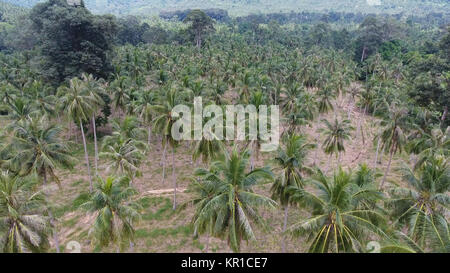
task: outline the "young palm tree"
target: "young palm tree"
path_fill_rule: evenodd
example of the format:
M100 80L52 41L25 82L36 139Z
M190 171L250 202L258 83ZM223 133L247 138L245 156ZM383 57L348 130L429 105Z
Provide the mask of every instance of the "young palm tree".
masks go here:
M299 205L312 209L313 213L310 218L293 225L288 229L296 236L306 236L307 241L311 242L308 251L324 253L329 252L359 252L363 251L363 246L371 234L379 235L383 237L387 237L381 227L384 222L384 217L374 210L368 209L362 209L359 207L361 202L367 199L368 196L376 196L378 192L372 191L360 191L352 181L352 174L339 169L337 173L331 178L327 177L318 169L318 173L311 182L315 189L308 190L301 188L293 188L292 199L294 201L298 200Z
M70 80L70 86L60 88L59 93L61 97L61 103L64 110L67 114L74 122L79 124L82 133L83 143L85 155L86 164L88 173L90 186L91 193L93 189L92 179L89 160L89 155L88 155L86 139L84 131L83 122L88 121L92 115L95 106L97 102L94 97L89 94L85 94L83 87L83 82L79 78L75 78Z
M118 250L123 251L133 244L134 240L135 230L133 226L140 218L139 210L142 208L135 202L130 202L130 197L134 196L137 192L128 185L128 177L120 178L109 177L104 180L99 177L95 189L91 195L89 201L81 205L81 208L97 214L91 229L91 233L93 236L93 243L100 247L107 247L112 244L118 247Z
M1 172L0 178L0 251L5 253L30 252L45 252L49 247L48 235L52 233L49 218L42 215L45 206L44 199L40 193L33 193L33 181L28 178L22 179L12 176L6 172Z
M345 147L344 142L350 138L351 134L350 132L355 129L350 125L350 120L337 121L339 120L336 117L332 125L328 120L322 120L326 127L326 128L320 130L325 134L326 138L322 146L326 154L330 155L330 160L334 153L338 158L338 164L340 164L340 156L342 152L345 152ZM329 169L331 161L329 162L327 170Z
M220 238L226 237L230 248L235 252L240 252L241 240L254 240L255 236L250 223L252 221L262 224L262 219L258 214L256 209L260 206L265 206L273 209L276 205L275 201L261 195L254 193L252 189L255 184L264 179L271 179L272 175L270 171L266 169L256 169L248 173L246 171L249 161L249 154L247 151L239 152L234 148L230 155L225 150L223 156L220 160L216 161L211 164L210 170L200 169L196 170L195 175L200 177L198 191L195 192L197 200L196 212L193 218L194 229L199 235L209 230L212 236ZM205 194L205 189L208 194Z
M423 166L416 172L405 166L402 170L404 180L408 183L408 187L396 186L389 189L392 199L387 200L389 207L393 208L393 215L396 219L395 224L399 223L408 226L408 236L422 248L433 247L443 250L447 248L447 250L450 243L450 236L448 232L448 224L446 218L449 212L448 207L450 203L450 199L448 195L450 188L450 170L447 158L441 155L428 159L423 162Z
M279 148L277 157L275 159L273 172L279 173L272 186L271 191L273 200L279 201L284 210L284 220L282 233L285 233L287 227L289 204L291 195L288 189L292 187L297 187L302 188L304 185L303 173L311 173L312 171L304 165L308 153L315 145L307 143L306 137L302 135L296 135L295 134L284 137L284 148ZM282 246L282 252L286 252L285 238L283 234Z
M384 127L383 131L381 135L382 146L383 150L389 150L389 160L380 188L382 189L385 183L390 170L391 165L393 156L396 152L401 152L406 142L405 130L407 130L408 126L406 119L408 111L405 107L400 107L394 103L389 107L390 110L389 115L389 119L381 122Z

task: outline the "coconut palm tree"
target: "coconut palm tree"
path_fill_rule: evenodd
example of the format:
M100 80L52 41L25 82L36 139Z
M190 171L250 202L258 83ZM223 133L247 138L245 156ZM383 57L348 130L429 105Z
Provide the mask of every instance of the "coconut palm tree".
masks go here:
M97 181L95 191L91 193L90 198L87 202L81 205L80 208L96 214L95 222L92 225L90 233L94 239L93 244L102 248L112 245L118 247L118 251L122 251L133 245L135 233L134 225L141 217L139 211L142 208L135 202L130 201L130 197L134 196L138 192L129 186L129 181L127 177L118 178L110 177L103 179L97 176Z
M235 252L240 252L241 240L254 240L255 236L251 224L251 220L262 225L262 220L257 211L257 207L263 206L273 208L276 206L276 202L271 199L258 194L254 193L252 188L260 181L266 179L271 179L272 175L270 171L266 169L255 169L251 172L247 172L250 154L246 151L240 152L235 147L230 154L225 151L221 159L212 163L209 170L203 169L199 169L195 171L195 175L199 177L199 183L194 193L196 197L196 210L193 219L194 230L199 234L209 231L212 236L220 238L227 238L228 245Z
M131 183L133 183L133 177L142 175L139 169L142 162L145 157L144 152L137 147L135 140L131 139L127 139L119 138L117 143L111 144L106 143L106 145L102 148L103 152L100 153L100 157L107 160L107 169L112 171L117 174L126 175L131 179Z
M310 243L308 252L318 252L322 253L331 252L360 252L364 251L363 247L368 240L370 235L377 235L383 238L387 236L383 230L383 226L385 221L383 216L374 210L368 209L362 209L359 207L361 202L367 199L368 195L372 196L377 194L377 192L360 191L352 181L352 176L351 172L345 172L341 168L331 178L326 176L319 170L313 178L311 182L314 188L309 190L302 188L292 188L292 201L298 201L300 206L312 209L314 213L307 219L299 222L291 226L289 230L295 236L305 236Z
M33 192L33 181L29 178L23 178L13 177L9 172L1 172L0 178L0 251L5 253L30 252L44 252L50 247L48 237L51 233L51 226L48 217L43 216L43 212L45 205L43 196L38 192Z
M340 164L340 156L342 152L345 152L345 146L344 142L351 137L351 131L354 130L349 120L338 121L336 117L333 124L326 120L322 120L326 127L320 130L326 137L325 141L324 141L322 146L324 150L324 152L330 156L330 160L334 153L338 158L338 164ZM329 169L331 161L330 161L327 169Z
M96 115L99 108L105 104L105 102L102 97L102 94L106 94L104 90L101 83L94 78L91 74L87 75L83 73L82 76L84 87L86 93L93 98L93 102L94 102L91 120L93 128L94 140L94 150L95 154L94 158L95 174L97 174L98 166L98 145L97 140L96 119Z
M450 126L445 131L440 128L436 128L432 129L430 133L422 132L421 136L411 141L411 143L409 144L411 152L412 152L418 155L418 160L414 165L414 169L419 169L426 160L432 158L436 155L443 155L448 157L450 154Z
M271 188L272 199L278 201L284 210L283 234L285 233L287 226L289 205L291 194L290 196L291 191L287 190L293 187L304 187L305 182L303 173L311 174L312 170L305 166L305 163L308 153L315 145L308 143L304 135L294 135L286 135L284 138L284 147L278 149L278 154L275 159L273 172L278 174ZM282 246L282 252L286 252L285 240L285 236L283 235Z
M28 100L23 98L18 97L18 98L13 99L7 104L8 116L13 120L17 122L27 120L33 117L37 116L38 112Z
M135 103L135 111L139 117L142 122L147 126L147 144L150 148L151 142L152 126L152 122L155 114L153 108L157 103L157 93L151 90L146 90L146 91L139 93L138 99Z
M125 112L126 106L128 103L130 98L129 95L129 88L131 84L130 82L131 82L129 78L125 76L121 76L115 80L111 83L111 86L110 91L113 97L112 99L114 107L116 111L119 111L119 116L120 116Z
M408 226L408 236L423 249L430 247L448 251L448 247L450 243L450 236L448 232L448 224L445 218L449 211L450 198L447 193L450 189L450 170L448 160L445 156L439 155L424 161L422 167L415 172L405 165L402 169L403 179L408 183L408 187L394 186L388 190L392 198L388 200L388 207L393 208L394 225Z
M166 151L168 145L172 147L172 175L174 191L173 200L173 209L176 210L176 198L177 186L175 170L175 149L178 144L176 140L172 137L172 127L175 123L177 119L172 116L172 110L180 101L180 96L175 89L171 89L167 91L165 99L162 104L157 105L153 107L154 111L157 113L154 121L155 127L162 135L162 146L164 147L163 156L163 184L165 179L166 155Z
M88 173L90 186L90 190L92 193L93 187L89 159L87 148L86 138L84 130L83 122L88 121L92 115L95 109L97 102L95 98L85 92L83 83L79 78L75 78L70 80L70 84L68 88L64 86L60 88L58 92L61 98L61 103L63 109L67 114L74 122L79 124L82 133L83 143L85 155L86 165Z
M381 124L384 128L381 134L382 148L389 151L389 161L387 165L385 173L382 181L380 187L382 189L385 183L390 170L391 165L393 156L396 152L401 152L403 148L406 143L406 139L405 132L408 129L409 125L406 120L408 112L407 108L400 106L396 103L392 103L389 108L389 120L384 120Z
M46 185L49 179L55 181L60 187L60 180L56 174L56 169L60 167L63 168L72 168L76 160L70 154L70 150L60 138L61 130L58 126L49 124L43 119L38 120L34 119L11 124L9 128L13 133L9 141L8 145L4 147L4 151L8 151L11 155L9 162L10 169L15 170L19 175L24 176L34 173L38 175Z

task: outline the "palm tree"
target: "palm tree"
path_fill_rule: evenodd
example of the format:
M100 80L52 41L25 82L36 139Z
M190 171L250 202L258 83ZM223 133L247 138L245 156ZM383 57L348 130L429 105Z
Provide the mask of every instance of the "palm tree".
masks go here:
M135 111L138 115L141 120L147 127L147 144L150 148L151 142L152 124L153 118L155 114L153 110L154 105L156 105L157 101L157 97L155 91L147 90L141 93L140 93L138 98L136 102Z
M351 125L349 120L338 121L336 117L332 125L328 120L322 120L326 127L326 128L320 130L325 134L326 138L322 146L326 154L330 155L330 161L333 154L335 154L338 158L338 164L340 164L340 156L342 152L345 152L345 147L344 142L350 138L351 134L350 132L355 129ZM327 170L329 169L331 161L329 162Z
M296 187L303 188L305 182L302 173L311 173L311 170L304 165L309 151L310 149L314 148L315 145L307 143L306 137L302 135L295 135L295 134L284 137L284 148L278 148L278 154L274 161L274 167L273 171L279 173L272 186L271 191L273 200L279 201L284 210L284 221L282 233L286 232L288 217L289 204L291 195L288 189L292 187ZM286 252L285 239L283 234L282 247L282 252Z
M122 76L112 82L110 92L112 93L113 97L113 102L115 110L118 111L120 110L119 116L125 111L126 107L127 104L130 98L129 97L129 92L128 88L130 87L130 80L128 77Z
M133 183L133 178L140 175L139 167L145 157L144 153L137 147L136 142L132 139L124 139L120 138L117 143L111 144L107 144L102 148L103 152L100 153L100 157L106 159L109 163L107 167L108 170L113 169L113 173L119 173L122 175L126 174L131 179L131 183Z
M389 109L389 119L382 121L381 125L384 127L383 131L381 135L382 146L383 150L389 149L389 160L380 188L382 189L386 181L391 166L393 155L398 152L401 152L406 142L405 130L407 130L408 126L406 119L408 111L405 107L399 107L396 103L392 103Z
M415 172L406 166L402 167L403 179L408 183L408 187L394 186L388 190L392 198L388 200L389 207L393 208L393 215L396 220L394 224L405 224L408 228L408 236L422 248L435 247L443 250L448 249L450 242L450 236L448 232L448 224L446 218L450 201L448 194L450 187L450 171L447 157L441 155L424 160L422 167Z
M138 192L132 188L128 186L128 178L119 178L109 177L105 179L98 177L95 190L91 195L89 201L81 205L81 208L97 214L91 229L91 233L94 239L93 243L100 247L107 247L112 244L117 246L118 250L122 251L132 245L134 240L135 230L133 226L140 218L139 210L142 208L135 202L128 200Z
M95 117L99 107L103 106L105 103L101 95L104 94L104 90L102 87L100 82L95 79L92 75L87 75L83 73L82 78L85 90L93 99L93 101L96 104L91 106L93 106L92 118L91 119L93 128L94 140L94 147L95 155L94 159L95 167L95 174L97 174L98 166L98 148L97 139L96 122Z
M153 107L157 115L154 120L155 127L162 135L162 146L164 146L163 159L163 184L165 179L166 155L166 149L169 144L172 148L172 175L174 191L173 202L173 209L176 210L176 198L177 186L175 170L175 149L178 143L175 140L172 135L172 127L175 123L177 119L172 116L172 109L177 105L180 100L180 94L177 93L175 89L171 89L166 93L166 97L163 104L157 105Z
M370 234L379 235L386 238L386 235L381 227L384 222L383 216L374 210L368 209L361 209L359 206L362 201L366 200L368 195L374 196L378 193L374 191L360 191L352 181L352 176L351 172L345 172L340 167L338 171L332 178L326 177L319 169L317 174L311 182L314 188L309 190L302 188L292 188L292 200L297 202L302 206L313 210L312 215L307 219L292 225L289 229L295 236L306 236L308 242L311 242L308 252L318 252L322 253L331 252L359 252L363 251L364 242L368 240Z
M146 132L143 128L140 127L140 123L138 119L134 116L126 116L123 120L116 118L112 120L111 125L113 130L113 134L104 138L104 143L117 143L121 139L132 139L140 142L145 138Z
M19 97L12 100L7 104L8 114L11 119L17 122L29 119L37 115L39 113L38 112L28 100Z
M52 232L48 217L43 216L44 200L39 192L33 194L33 183L31 179L27 178L23 179L11 176L8 172L2 172L0 176L0 251L5 253L30 252L45 252L49 247L48 235Z
M335 98L335 94L329 86L324 87L326 88L320 89L317 93L317 100L318 98L317 107L319 116L317 120L317 127L318 129L320 123L322 119L322 115L325 114L334 109L334 107L331 101ZM318 149L316 149L314 157L314 165L316 165L317 161ZM318 132L319 133L318 137L319 142L321 138L321 131L319 128Z
M412 153L418 154L418 160L414 165L414 169L419 169L425 161L435 156L440 154L448 157L450 154L450 126L445 131L440 128L436 128L432 129L430 133L423 132L421 136L413 140L410 144L410 149Z
M88 173L90 186L91 193L93 189L92 179L89 160L89 155L88 155L86 139L84 131L83 122L89 120L92 115L95 106L97 102L96 99L89 94L85 94L83 88L83 83L79 78L75 78L70 80L70 86L60 88L59 93L61 97L61 102L63 109L67 114L74 122L79 124L82 133L83 143L85 155L86 164Z
M212 163L209 170L201 169L196 170L195 175L200 178L195 192L196 206L196 211L192 221L194 226L194 230L199 234L210 231L212 236L220 238L227 237L228 246L235 252L240 252L241 240L254 240L255 236L250 223L252 220L262 225L262 220L257 211L257 207L262 206L274 208L276 205L275 201L261 195L254 193L252 189L255 184L264 179L271 179L272 175L270 171L266 169L256 169L247 173L246 171L249 161L249 155L248 151L238 152L236 146L230 154L225 151L221 159Z
M72 168L76 160L70 154L70 150L60 138L61 130L57 125L49 125L46 121L42 120L30 120L12 124L10 128L13 132L8 145L3 148L7 151L12 155L9 161L9 166L12 170L16 170L19 175L24 176L28 175L33 172L39 176L43 181L46 185L49 178L55 181L60 187L60 181L55 171L58 167L67 168Z

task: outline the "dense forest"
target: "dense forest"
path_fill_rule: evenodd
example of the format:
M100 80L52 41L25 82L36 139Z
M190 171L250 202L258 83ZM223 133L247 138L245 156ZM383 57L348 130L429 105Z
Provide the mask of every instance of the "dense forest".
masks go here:
M404 13L411 15L446 12L448 15L449 2L445 0L334 0L230 0L127 0L83 0L87 8L93 12L99 14L110 13L118 15L127 15L131 14L148 15L154 15L164 11L168 11L172 12L177 10L196 9L221 9L229 11L234 16L239 16L262 13L284 13L304 11L327 12L333 11L338 12L346 12L350 10L355 13L377 13L393 14ZM45 0L2 0L2 1L11 3L30 8Z
M70 244L77 243L83 252L310 252L330 253L379 251L393 253L450 252L449 212L450 200L450 116L450 9L448 1L313 1L228 1L77 1L56 0L40 1L4 1L0 3L0 233L0 252L67 252ZM193 110L195 97L201 97L204 105L255 105L278 105L280 110L280 146L273 152L259 151L264 139L224 140L217 138L183 141L174 138L172 131L180 117L173 113L174 106L186 105ZM210 115L202 117L205 124L213 119ZM21 3L22 7L5 2Z

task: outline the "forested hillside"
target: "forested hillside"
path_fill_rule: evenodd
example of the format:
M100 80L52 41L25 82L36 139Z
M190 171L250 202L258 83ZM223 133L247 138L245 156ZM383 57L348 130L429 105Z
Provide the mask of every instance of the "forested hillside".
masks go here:
M263 13L311 11L333 11L346 12L350 10L355 13L402 13L419 15L424 13L439 12L449 8L449 2L445 0L410 0L406 1L402 0L304 0L300 1L296 0L216 0L212 1L208 0L84 0L85 4L92 12L97 13L155 15L162 11L168 11L198 8L204 9L213 8L217 8L227 10L232 16L247 15L251 13ZM27 7L31 7L38 2L43 2L43 0L2 0L4 1Z

